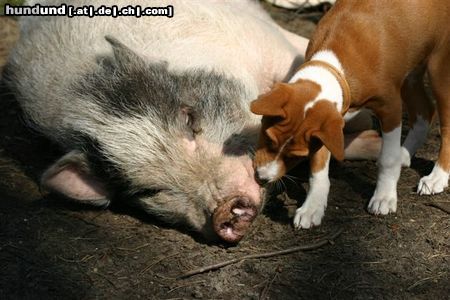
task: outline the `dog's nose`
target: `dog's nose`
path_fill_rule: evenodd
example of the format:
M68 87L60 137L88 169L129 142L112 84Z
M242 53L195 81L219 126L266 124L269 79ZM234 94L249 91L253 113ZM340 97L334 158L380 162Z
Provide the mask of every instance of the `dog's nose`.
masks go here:
M258 184L264 186L262 185L266 185L269 181L269 179L260 177L258 172L256 170L255 173L255 178Z

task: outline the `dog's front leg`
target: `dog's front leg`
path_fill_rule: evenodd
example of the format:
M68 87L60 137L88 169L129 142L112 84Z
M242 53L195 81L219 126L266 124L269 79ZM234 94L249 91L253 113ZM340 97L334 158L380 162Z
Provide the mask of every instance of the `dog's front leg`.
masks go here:
M324 146L310 157L310 162L311 174L309 180L309 191L305 201L301 207L297 209L294 219L294 225L297 229L303 228L307 229L315 225L320 225L322 219L327 205L327 200L330 187L330 181L328 176L329 168L330 153Z
M369 203L368 207L368 211L376 215L380 214L385 215L391 212L396 212L397 206L397 183L400 175L402 159L401 158L401 106L396 109L396 107L392 107L388 115L387 110L384 110L384 114L378 114L382 127L382 147L378 162L378 176L376 188L374 194Z

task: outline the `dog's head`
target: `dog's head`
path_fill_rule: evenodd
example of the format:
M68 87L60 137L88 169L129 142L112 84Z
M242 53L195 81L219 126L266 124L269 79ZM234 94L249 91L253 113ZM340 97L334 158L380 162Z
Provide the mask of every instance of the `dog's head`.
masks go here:
M316 99L322 89L317 83L307 80L300 80L292 84L278 83L271 91L262 95L251 103L251 112L263 116L261 131L254 163L257 177L261 182L273 182L281 177L298 162L300 158L309 156L324 146L328 149L335 158L341 161L344 157L344 138L343 134L344 120L333 102L326 100Z

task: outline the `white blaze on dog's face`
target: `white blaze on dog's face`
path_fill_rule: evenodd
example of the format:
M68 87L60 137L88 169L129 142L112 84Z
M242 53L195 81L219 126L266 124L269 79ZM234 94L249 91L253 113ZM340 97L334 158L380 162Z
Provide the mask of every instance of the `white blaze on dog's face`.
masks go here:
M276 84L270 92L261 96L251 103L251 111L258 115L263 115L261 130L254 162L257 177L261 183L276 181L297 164L300 158L310 155L325 145L336 159L342 160L344 156L343 131L344 121L334 103L324 99L317 101L316 97L320 94L321 89L319 85L309 80L300 80L291 84ZM306 106L313 101L315 103L305 111Z

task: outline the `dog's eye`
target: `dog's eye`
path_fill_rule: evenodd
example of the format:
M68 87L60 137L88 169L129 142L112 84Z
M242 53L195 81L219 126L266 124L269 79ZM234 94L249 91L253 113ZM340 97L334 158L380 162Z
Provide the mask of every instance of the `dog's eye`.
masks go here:
M284 122L284 119L278 116L274 116L276 117L270 117L270 121L271 125L273 125L281 123L283 120Z
M272 151L276 151L278 147L278 141L276 137L274 136L273 135L270 129L265 130L265 134L263 134L264 138L265 145Z
M268 138L268 142L267 144L269 149L273 151L275 151L277 147L276 148L276 143L273 141L269 139Z

